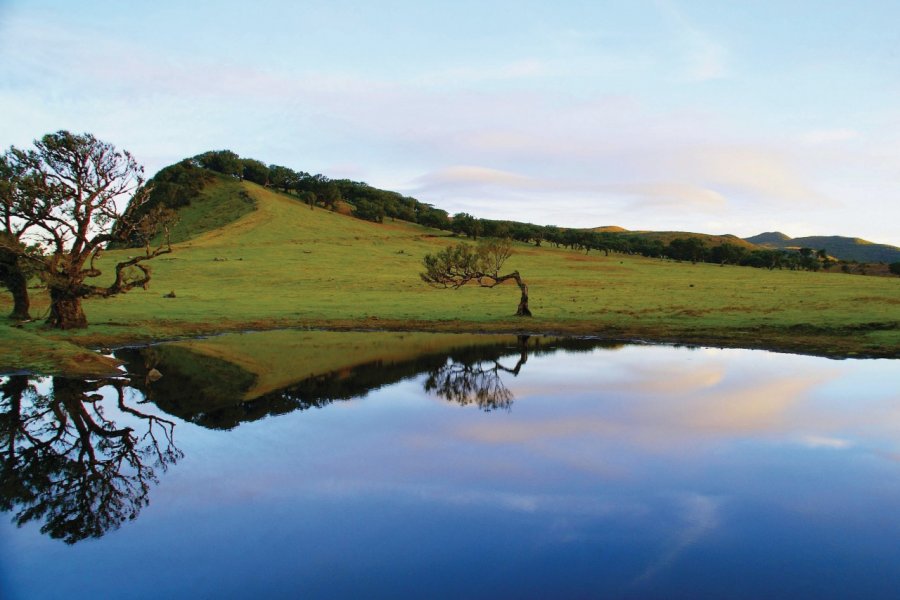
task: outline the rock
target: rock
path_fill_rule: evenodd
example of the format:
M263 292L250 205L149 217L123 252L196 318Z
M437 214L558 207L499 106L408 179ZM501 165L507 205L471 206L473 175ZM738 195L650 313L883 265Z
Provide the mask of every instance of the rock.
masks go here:
M156 368L152 368L147 374L147 380L150 382L154 382L160 379L163 375Z
M175 294L174 290L163 296L165 298L176 298L176 294Z

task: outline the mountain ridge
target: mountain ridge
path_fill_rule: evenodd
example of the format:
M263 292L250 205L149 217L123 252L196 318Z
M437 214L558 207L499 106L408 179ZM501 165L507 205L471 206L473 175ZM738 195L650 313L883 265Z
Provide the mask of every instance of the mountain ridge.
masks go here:
M790 250L799 249L804 247L816 250L825 249L830 256L843 260L873 263L891 263L900 261L900 248L886 244L875 243L858 237L840 236L836 235L828 236L808 236L792 238L780 232L766 232L743 239L748 242L767 248Z

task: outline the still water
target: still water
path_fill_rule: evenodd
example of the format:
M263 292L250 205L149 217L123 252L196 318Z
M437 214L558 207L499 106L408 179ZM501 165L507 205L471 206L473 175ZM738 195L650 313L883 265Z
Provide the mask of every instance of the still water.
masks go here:
M125 364L120 380L93 381L9 376L1 380L0 596L4 598L185 597L420 598L676 597L891 598L900 596L900 371L896 360L841 361L755 351L612 345L589 340L381 333L270 332L227 336L116 352Z

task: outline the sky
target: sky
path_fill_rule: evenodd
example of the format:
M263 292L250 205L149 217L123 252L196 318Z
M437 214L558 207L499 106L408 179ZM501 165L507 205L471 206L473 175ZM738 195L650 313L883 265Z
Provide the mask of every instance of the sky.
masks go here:
M150 176L166 165L207 150L230 149L245 157L398 191L454 213L572 227L615 225L635 230L682 230L746 236L777 229L791 236L846 235L900 246L900 5L896 0L723 2L718 0L470 1L202 1L0 0L0 147L24 147L46 133L62 129L90 133L134 154Z

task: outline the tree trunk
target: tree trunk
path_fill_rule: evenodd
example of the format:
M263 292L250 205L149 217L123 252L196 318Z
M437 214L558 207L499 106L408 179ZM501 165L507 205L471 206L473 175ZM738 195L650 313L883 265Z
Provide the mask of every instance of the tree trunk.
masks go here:
M11 319L23 321L31 320L29 312L30 304L27 288L27 279L18 271L8 273L3 282L12 294L14 302L13 310L9 317Z
M87 321L81 305L81 298L68 293L64 290L60 290L52 288L50 290L51 303L50 312L47 320L47 324L52 327L60 329L70 329L83 328L87 327Z
M521 296L517 311L516 316L522 316L531 317L532 314L528 306L528 288L527 286L516 271L513 275L521 292Z

